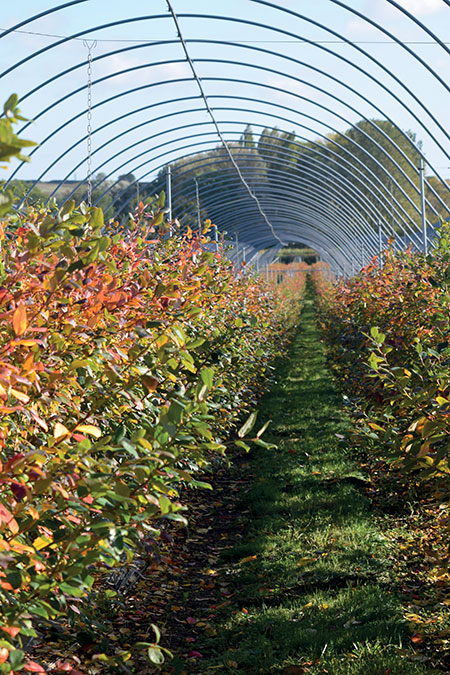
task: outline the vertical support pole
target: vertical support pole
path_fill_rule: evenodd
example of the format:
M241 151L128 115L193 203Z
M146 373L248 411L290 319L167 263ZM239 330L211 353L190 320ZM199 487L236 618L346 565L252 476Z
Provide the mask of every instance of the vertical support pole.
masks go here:
M365 251L364 242L362 242L361 247L361 258L362 268L364 268L365 264Z
M243 261L245 264L246 260L246 247L247 246L243 245Z
M197 215L197 222L198 226L199 236L201 235L201 221L200 206L199 191L198 182L197 178L194 178L196 189L196 195Z
M378 228L378 244L379 252L378 250L379 256L379 267L381 268L383 264L382 259L383 246L382 237L382 228L381 223L379 223Z
M172 223L172 189L171 170L171 166L167 164L166 175L166 195L167 217L170 223ZM172 236L172 227L170 224L169 229L169 235Z
M270 282L269 281L269 269L268 264L266 264L265 269L265 273L266 283Z
M213 224L214 230L214 238L215 246L215 250L217 253L219 249L218 236L218 232L217 225Z
M235 236L236 255L236 267L238 270L239 258L239 245L238 238L238 234L236 231Z
M419 162L420 184L421 215L422 229L423 247L424 253L426 256L428 252L427 229L426 219L425 198L425 189L424 182L425 166L425 162L421 156Z

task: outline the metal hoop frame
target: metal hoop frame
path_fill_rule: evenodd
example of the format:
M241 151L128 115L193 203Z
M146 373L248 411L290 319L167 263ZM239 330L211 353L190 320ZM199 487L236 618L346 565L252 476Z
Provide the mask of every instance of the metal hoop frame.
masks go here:
M390 136L363 113L360 106L366 104L396 127L422 161L424 154L374 100L319 66L259 46L215 40L191 38L184 41L188 45L205 44L226 46L247 51L249 62L225 58L192 58L193 65L212 64L286 77L286 81L308 86L326 97L327 104L311 101L318 116L251 95L223 94L207 95L208 100L221 99L227 104L211 107L213 111L253 115L270 120L264 126L249 118L219 121L228 141L236 144L235 135L241 132L233 127L249 121L254 128L272 128L274 119L315 134L317 139L327 139L328 145L297 134L287 148L274 147L260 139L259 148L276 149L276 157L270 157L270 185L266 184L267 172L255 164L267 161L264 156L247 156L241 167L242 149L239 154L239 165L252 182L255 192L271 219L283 239L301 240L318 250L338 272L357 259L364 247L367 253L377 251L376 228L382 225L387 232L399 230L421 245L420 226L402 204L407 204L419 217L420 208L410 196L421 193L415 182L397 161L398 156L420 177L420 170ZM211 131L192 133L199 127L211 127L212 121L173 125L180 115L204 112L205 108L178 109L179 104L201 99L200 95L176 97L136 108L107 121L72 144L51 161L32 187L65 156L77 150L82 143L88 143L88 154L76 167L88 162L87 193L103 184L91 185L91 175L110 163L120 162L104 180L126 167L127 173L143 172L136 181L140 190L150 189L141 182L170 163L198 154L198 148L212 149L213 140L197 140L212 135ZM302 41L354 69L406 110L444 156L450 160L450 133L433 112L393 71L367 51L324 23L267 0L246 0L274 13L274 17L288 16L292 24L306 23L322 30L355 49L358 55L367 59L399 86L404 94L398 95L384 82L353 60L297 32L296 25L288 31L274 25L238 17L196 13L178 13L179 20L237 23ZM226 195L215 192L213 185L200 186L205 175L214 178L217 172L203 173L212 162L206 156L190 159L176 176L181 193L191 199L193 172L199 172L200 199L217 215L219 228L235 227L246 246L252 246L255 257L263 248L265 259L280 248L266 230L261 234L261 221L248 195L232 205ZM3 71L0 78L29 65L39 56L72 40L96 39L98 33L112 27L170 18L168 14L150 14L92 26L36 51ZM351 125L350 119L332 109L335 102L371 125L389 144L387 149L363 129L357 127L362 136L369 138L378 157L320 117L323 112ZM282 67L269 67L249 61L252 54L303 66L339 85L345 91L357 96L358 105L350 105L346 99L304 79L283 71ZM51 131L32 155L81 117L120 98L155 88L163 97L164 86L194 82L192 76L160 81L132 88L89 105ZM374 27L400 47L433 77L434 81L450 94L450 87L431 65L385 27L340 0L327 1ZM113 134L93 151L89 146L94 135L131 116L166 104L177 106L177 110L131 125L125 133ZM283 93L282 87L236 77L208 77L200 81L247 89L249 85ZM1 39L38 19L84 3L89 0L72 0L29 17L0 34ZM114 144L126 134L136 132L149 124L166 122L168 127L115 151ZM184 58L143 63L91 81L93 87L118 76L146 68L186 63ZM114 50L90 59L93 66L99 61L125 52L177 44L180 40L159 40ZM385 0L419 28L450 56L450 49L420 20L394 0ZM59 80L68 81L68 76L86 64L85 59L43 81L23 96L22 101ZM35 122L64 101L82 91L82 87L69 90L64 97L52 102L34 116ZM222 185L233 194L240 188L237 176L228 176L228 168L222 174ZM449 208L435 188L426 181L428 192L446 212ZM174 194L175 216L186 217L188 208ZM402 197L403 203L392 194L379 176L388 178ZM100 151L109 155L91 171L91 159ZM329 140L305 120L332 131L335 136ZM131 150L157 139L162 141L130 157ZM362 153L377 170L377 174L350 150ZM450 195L450 187L435 168L430 166ZM289 90L293 100L308 101L307 97ZM233 100L247 101L252 107L231 106ZM389 173L392 166L409 192ZM407 105L404 95L420 109L420 114ZM266 106L276 107L286 115L266 111ZM130 201L130 197L113 215L119 216ZM439 216L435 207L427 200L428 211ZM114 196L113 205L127 192L123 190ZM298 169L293 173L289 168L295 160ZM102 194L100 198L115 188L113 183ZM20 164L9 180L20 173ZM442 1L450 9L450 0ZM309 142L306 156L304 142ZM349 147L340 145L343 138ZM19 133L28 129L26 123Z

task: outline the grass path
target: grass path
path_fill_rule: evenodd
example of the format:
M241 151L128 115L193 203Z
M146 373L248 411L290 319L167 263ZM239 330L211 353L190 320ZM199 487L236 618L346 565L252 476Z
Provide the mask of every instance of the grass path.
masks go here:
M271 417L273 423L264 438L277 444L276 451L255 450L248 463L254 480L239 505L243 528L236 544L221 555L220 573L230 589L231 604L215 615L213 626L216 634L205 641L202 659L190 664L189 673L285 673L289 675L304 673L330 673L334 675L411 675L434 672L415 660L407 624L403 621L387 545L364 493L365 477L359 473L354 459L340 436L349 425L330 377L315 318L312 291L309 286L298 335L292 347L291 356L278 375L278 383L261 404L260 422Z

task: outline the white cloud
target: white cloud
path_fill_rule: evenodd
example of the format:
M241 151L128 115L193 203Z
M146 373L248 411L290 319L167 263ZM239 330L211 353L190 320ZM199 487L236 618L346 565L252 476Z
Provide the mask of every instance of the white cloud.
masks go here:
M346 30L346 35L351 38L358 36L364 37L373 36L379 33L378 29L366 21L362 19L358 18L353 18L347 23Z
M412 14L417 17L428 15L435 14L444 9L449 9L443 1L444 0L397 0L398 3Z
M272 90L270 97L284 103L292 105L293 101L292 95L299 95L312 98L314 94L313 90L305 84L292 79L287 76L279 75L272 75L267 78L266 83L271 86L281 89L283 91L278 91Z
M113 77L108 81L110 87L119 88L133 86L139 86L150 83L159 81L190 77L191 73L189 66L186 62L162 64L157 66L148 65L148 67L136 68L137 66L142 65L141 61L131 58L127 55L123 54L115 54L104 61L100 61L101 66L97 68L94 72L95 79L109 75L113 75L122 71L129 71Z
M415 39L415 34L410 32L419 30L402 11L387 0L366 0L361 9L362 14L378 22L381 26L391 30L396 26L402 26L403 30L408 30L408 34L402 35L403 39ZM437 14L443 10L450 12L449 7L441 0L396 0L397 4L419 19ZM382 33L373 25L361 18L354 16L346 23L346 34L353 39L385 39Z

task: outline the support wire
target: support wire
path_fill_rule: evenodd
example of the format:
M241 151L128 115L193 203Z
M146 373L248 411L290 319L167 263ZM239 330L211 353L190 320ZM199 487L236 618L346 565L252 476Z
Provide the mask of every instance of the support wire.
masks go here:
M240 180L251 198L255 201L258 211L270 229L275 239L284 247L285 244L278 235L262 208L257 196L254 193L246 181L220 129L208 102L206 95L192 60L188 51L186 43L182 34L177 15L172 5L171 0L166 0L167 5L175 24L179 38L181 43L188 63L191 69L194 78L197 84L209 115L213 123L217 133L223 145L232 164L238 175Z

